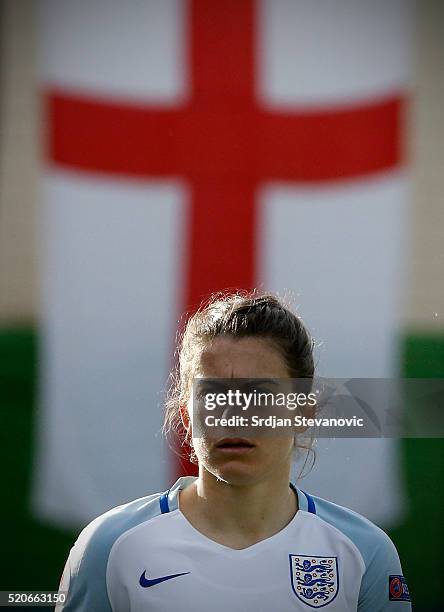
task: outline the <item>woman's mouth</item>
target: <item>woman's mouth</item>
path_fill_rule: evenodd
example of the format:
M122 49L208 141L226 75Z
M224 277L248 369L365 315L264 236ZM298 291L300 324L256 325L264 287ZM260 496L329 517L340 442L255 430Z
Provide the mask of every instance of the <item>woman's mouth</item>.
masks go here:
M251 451L255 446L253 442L247 439L241 438L225 438L221 440L216 444L217 450L225 454L243 454Z

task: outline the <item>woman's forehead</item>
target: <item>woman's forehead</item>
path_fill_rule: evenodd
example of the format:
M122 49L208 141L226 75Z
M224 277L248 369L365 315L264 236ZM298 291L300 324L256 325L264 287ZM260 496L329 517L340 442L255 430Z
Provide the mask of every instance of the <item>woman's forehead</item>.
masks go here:
M274 377L278 378L288 376L287 368L284 360L278 349L268 339L250 337L238 338L223 337L214 339L211 343L204 347L200 353L196 370L197 377L237 378Z

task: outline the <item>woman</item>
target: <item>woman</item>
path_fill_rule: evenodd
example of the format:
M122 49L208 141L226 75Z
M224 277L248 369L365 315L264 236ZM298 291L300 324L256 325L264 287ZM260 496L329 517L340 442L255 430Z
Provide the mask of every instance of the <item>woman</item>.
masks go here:
M396 549L386 534L366 519L352 511L301 491L290 479L290 471L299 436L290 430L280 435L250 436L244 439L216 436L208 428L193 437L193 379L312 379L314 375L313 343L301 320L274 295L245 294L234 294L214 299L190 319L185 330L180 350L177 374L165 415L165 429L184 428L199 469L197 477L185 476L178 479L168 491L155 493L113 509L94 520L82 532L70 553L61 582L60 591L68 591L66 603L57 609L91 612L162 611L238 611L281 612L327 607L330 612L411 610L410 600Z

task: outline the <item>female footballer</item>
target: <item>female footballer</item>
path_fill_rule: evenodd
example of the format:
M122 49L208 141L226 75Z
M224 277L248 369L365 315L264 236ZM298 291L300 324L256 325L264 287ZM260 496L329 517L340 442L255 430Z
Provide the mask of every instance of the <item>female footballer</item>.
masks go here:
M176 380L166 406L165 429L183 427L198 466L198 476L181 476L167 491L154 493L113 509L95 519L81 533L70 552L61 581L60 592L67 592L66 602L57 610L85 612L223 612L292 612L320 608L333 612L396 612L411 610L410 598L395 546L383 531L357 513L303 491L290 480L291 467L299 435L291 430L281 435L233 437L228 429L223 438L205 430L193 436L193 380L314 378L313 342L302 322L276 295L229 294L212 300L189 320L181 340Z

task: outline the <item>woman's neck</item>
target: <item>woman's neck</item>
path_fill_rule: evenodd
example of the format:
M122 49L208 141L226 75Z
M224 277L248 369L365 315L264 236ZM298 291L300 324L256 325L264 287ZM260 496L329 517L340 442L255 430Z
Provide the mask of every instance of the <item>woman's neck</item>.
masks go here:
M280 531L291 521L298 509L296 495L289 486L289 474L273 475L269 478L250 484L230 484L217 478L205 469L200 469L199 478L179 493L179 508L190 523L199 531L210 538L233 548L244 548L269 537Z

